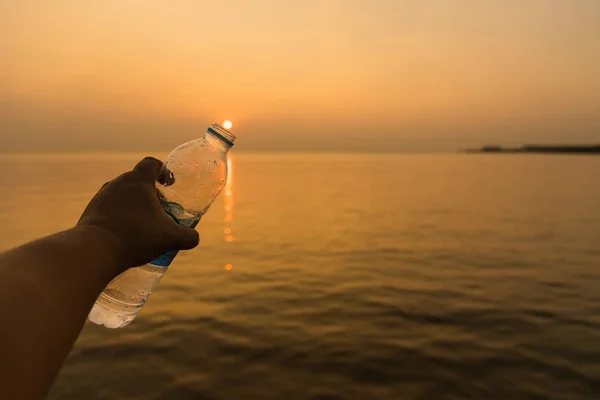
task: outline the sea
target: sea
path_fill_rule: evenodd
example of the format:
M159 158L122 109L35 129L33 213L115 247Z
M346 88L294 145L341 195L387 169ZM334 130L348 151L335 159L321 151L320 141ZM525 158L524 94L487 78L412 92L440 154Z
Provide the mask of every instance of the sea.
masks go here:
M493 399L600 399L600 156L511 154L407 154L247 153L233 151L229 161L231 173L227 186L198 226L202 241L197 249L180 253L134 323L116 331L87 323L49 394L49 399L180 399L223 400L256 399L310 400ZM73 226L91 197L107 181L132 168L145 154L113 153L47 154L7 154L0 156L0 251Z

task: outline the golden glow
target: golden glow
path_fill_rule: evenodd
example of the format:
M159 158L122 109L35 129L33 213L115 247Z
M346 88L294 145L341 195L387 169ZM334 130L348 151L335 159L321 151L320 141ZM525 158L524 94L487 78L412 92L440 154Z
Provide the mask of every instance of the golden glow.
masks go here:
M225 228L224 231L225 234L228 235L226 234L231 234L231 228Z
M176 3L156 0L138 1L19 1L4 1L0 7L0 51L0 120L7 150L35 148L39 150L143 150L139 144L166 151L172 145L190 140L189 126L200 129L214 121L244 120L244 140L238 140L238 148L264 150L321 148L325 143L334 148L363 150L368 143L379 143L387 149L418 146L420 142L454 150L462 144L480 145L486 142L561 141L597 141L600 128L600 23L600 1L460 1L431 0L345 1L188 1ZM368 127L370 140L355 140ZM223 21L212 15L227 15L227 29L223 29Z
M223 126L224 128L229 130L230 129L231 129L233 124L232 123L230 120L225 120L223 124Z
M224 266L225 270L230 271L231 271L233 267L232 268L232 264L228 264Z

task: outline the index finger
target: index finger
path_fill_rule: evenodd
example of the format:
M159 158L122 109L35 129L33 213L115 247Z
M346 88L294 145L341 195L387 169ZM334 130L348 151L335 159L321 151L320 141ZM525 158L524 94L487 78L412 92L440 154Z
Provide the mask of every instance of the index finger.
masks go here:
M144 178L152 182L154 182L158 179L163 162L155 158L151 157L145 157L134 167L133 171L137 173Z

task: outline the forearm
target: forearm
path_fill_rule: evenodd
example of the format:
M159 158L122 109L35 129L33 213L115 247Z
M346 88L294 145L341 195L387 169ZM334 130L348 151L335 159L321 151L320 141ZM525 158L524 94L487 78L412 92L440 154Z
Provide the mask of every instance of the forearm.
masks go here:
M2 357L0 398L19 398L23 399L43 397L76 339L97 296L121 268L110 235L95 228L79 227L56 234L25 245L0 255L0 319L2 326L0 333L0 345Z
M153 158L145 158L130 171L105 184L89 203L75 228L36 241L0 255L0 399L38 399L44 397L76 339L95 300L111 279L131 266L142 265L169 250L190 249L198 245L199 237L195 230L177 223L165 212L157 194L156 183L164 163Z

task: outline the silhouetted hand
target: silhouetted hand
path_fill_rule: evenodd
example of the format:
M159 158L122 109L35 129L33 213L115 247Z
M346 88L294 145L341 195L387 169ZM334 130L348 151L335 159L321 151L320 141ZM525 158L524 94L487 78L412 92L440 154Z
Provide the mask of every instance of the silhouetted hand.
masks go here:
M162 162L154 158L148 157L138 163L132 171L125 173L105 184L89 203L76 226L97 230L99 240L105 240L116 255L116 273L120 273L128 268L145 264L169 250L184 250L196 247L199 242L198 232L193 229L176 223L163 209L160 203L155 183L160 174Z

